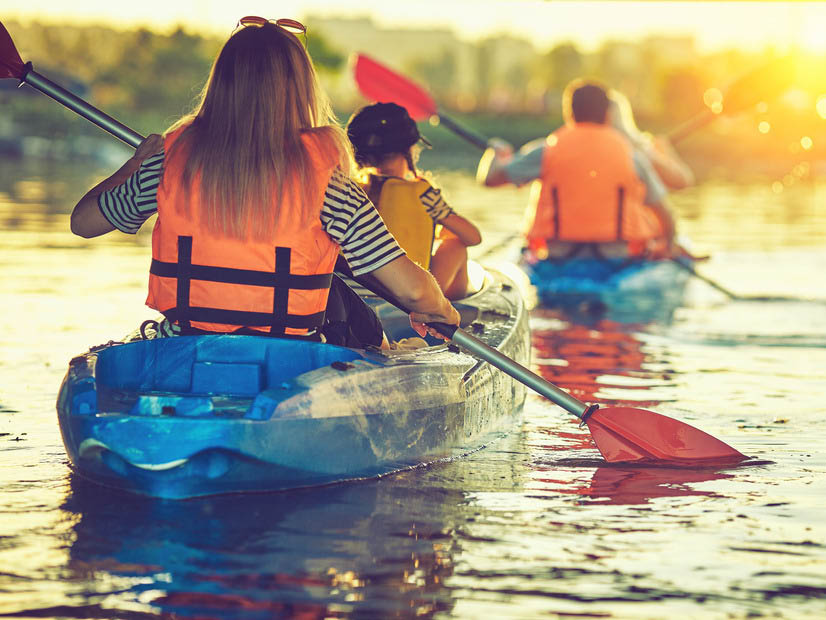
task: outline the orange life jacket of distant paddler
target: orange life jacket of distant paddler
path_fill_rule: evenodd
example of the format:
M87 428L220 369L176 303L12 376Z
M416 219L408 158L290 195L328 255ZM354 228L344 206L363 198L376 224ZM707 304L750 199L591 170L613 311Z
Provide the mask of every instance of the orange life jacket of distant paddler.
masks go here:
M274 199L268 212L282 214L275 223L273 237L265 241L231 238L213 233L205 227L200 194L200 173L196 174L189 188L183 185L182 178L187 156L186 148L171 149L183 128L167 135L164 142L166 157L157 196L158 216L153 232L152 254L147 305L161 312L171 321L181 326L183 333L201 331L222 333L252 330L278 336L307 336L322 325L334 266L340 248L322 228L320 217L326 187L338 160L337 156L309 131L301 136L313 162L313 203L300 209L301 191L285 191L283 200ZM298 217L299 213L308 213L306 218Z
M656 239L662 236L660 225L655 215L643 204L645 188L635 171L632 148L619 132L609 126L591 123L577 123L562 127L548 136L543 153L541 173L533 192L531 219L527 235L529 247L538 247L553 241L592 243L626 241L631 254L641 253Z

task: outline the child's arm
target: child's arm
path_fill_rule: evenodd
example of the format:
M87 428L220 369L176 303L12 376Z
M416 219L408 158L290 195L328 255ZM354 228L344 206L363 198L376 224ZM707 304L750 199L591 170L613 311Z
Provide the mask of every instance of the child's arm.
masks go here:
M480 244L482 239L479 229L470 221L455 212L451 212L448 216L440 220L438 223L451 232L458 238L461 243L468 247Z

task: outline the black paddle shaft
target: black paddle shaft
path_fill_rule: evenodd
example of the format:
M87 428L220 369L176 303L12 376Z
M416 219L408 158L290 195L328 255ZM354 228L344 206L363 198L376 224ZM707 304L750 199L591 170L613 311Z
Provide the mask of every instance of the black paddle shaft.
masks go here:
M20 86L25 83L52 98L129 145L136 148L145 138L131 129L100 110L92 106L69 91L36 72L32 69L32 65L29 61L25 66L25 72L20 79Z

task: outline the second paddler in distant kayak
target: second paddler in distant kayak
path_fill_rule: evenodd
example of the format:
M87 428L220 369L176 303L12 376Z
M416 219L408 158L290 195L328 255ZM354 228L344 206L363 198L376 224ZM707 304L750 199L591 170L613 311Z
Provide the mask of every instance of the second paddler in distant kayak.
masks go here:
M608 117L610 124L627 138L635 149L643 154L650 162L658 176L669 190L679 190L693 185L695 181L694 173L687 163L681 158L667 135L663 134L656 135L642 131L637 127L630 102L623 93L615 89L608 91L609 104Z
M667 190L645 155L633 146L623 134L610 124L609 109L611 105L606 88L593 81L575 80L566 87L562 101L564 125L546 137L528 143L516 152L504 141L493 140L479 162L476 178L487 187L534 182L526 231L526 251L536 259L599 258L622 260L635 257L660 257L672 255L676 223L665 202Z
M410 259L431 272L448 299L459 299L466 295L469 285L467 248L481 243L481 234L476 225L452 209L445 200L429 173L416 169L420 143L431 146L420 134L416 124L405 108L394 103L377 103L363 107L354 113L347 125L347 133L353 146L356 163L360 166L359 180L390 231L405 251Z

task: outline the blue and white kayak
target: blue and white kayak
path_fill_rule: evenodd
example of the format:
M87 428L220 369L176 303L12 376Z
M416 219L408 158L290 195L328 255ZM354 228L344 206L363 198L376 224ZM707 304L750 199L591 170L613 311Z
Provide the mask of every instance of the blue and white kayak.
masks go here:
M57 406L59 424L70 463L76 474L100 484L148 496L182 498L224 493L272 491L371 477L467 454L515 427L525 398L525 387L504 373L439 340L416 350L360 350L313 342L241 335L204 335L113 343L96 347L72 360L60 390ZM480 291L455 304L463 316L462 326L494 348L523 365L529 364L530 334L524 302L514 284L499 272L487 271ZM391 341L414 336L406 315L381 300L372 299Z
M652 319L664 320L670 318L676 308L683 304L685 289L691 274L684 268L667 259L651 260L606 259L602 258L575 258L564 260L531 260L523 258L519 264L526 273L535 289L540 303L545 307L580 308L590 307L605 312L611 319L632 321Z

